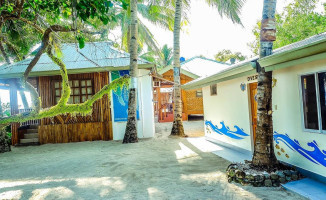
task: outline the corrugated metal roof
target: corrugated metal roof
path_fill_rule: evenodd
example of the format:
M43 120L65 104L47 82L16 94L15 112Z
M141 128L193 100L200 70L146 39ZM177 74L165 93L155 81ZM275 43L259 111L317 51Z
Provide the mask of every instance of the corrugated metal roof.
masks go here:
M90 69L94 68L94 71L98 71L99 68L106 67L112 67L116 68L129 66L130 60L129 53L124 52L116 49L112 47L110 42L96 42L92 43L86 43L84 49L79 49L75 43L69 43L63 44L61 48L62 54L62 61L66 64L67 70L86 69ZM8 78L11 75L23 74L33 58L33 56L22 61L8 65L4 65L0 67L0 75L7 75ZM45 72L58 71L59 67L44 53L41 57L37 64L33 67L32 73ZM139 65L150 64L152 63L140 58L139 57L138 62Z
M326 39L326 32L324 32L310 37L300 41L287 45L283 47L281 47L277 49L273 50L273 54L271 55L274 55L289 51L306 46L310 44L313 44L321 41Z
M218 72L226 69L230 67L231 65L227 63L220 62L215 60L209 59L205 57L201 56L195 56L181 63L181 73L182 73L193 78L197 80L199 77L203 78L209 76ZM162 74L174 68L170 65L157 72L160 74Z
M240 62L236 63L232 65L228 65L228 67L221 68L217 73L212 74L208 76L203 76L199 78L189 82L184 85L186 86L191 85L196 83L205 81L205 80L215 76L223 73L227 71L235 70L236 69L241 68L258 59L258 56L252 58L250 58Z
M200 77L206 77L216 73L224 70L230 67L230 64L225 63L210 59L206 58L202 56L195 56L181 63L181 69L186 70Z

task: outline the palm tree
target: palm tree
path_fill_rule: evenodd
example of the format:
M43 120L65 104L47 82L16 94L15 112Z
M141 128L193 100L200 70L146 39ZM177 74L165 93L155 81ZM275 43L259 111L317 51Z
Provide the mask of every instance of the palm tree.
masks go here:
M144 43L151 49L159 56L159 50L158 45L153 35L145 24L141 19L145 19L153 24L161 27L168 30L172 30L173 22L174 10L172 6L165 4L160 1L150 1L142 0L137 3L137 8L138 14L143 18L138 18L138 31L139 35L138 40L138 44L142 49ZM128 48L129 44L130 34L130 23L131 19L130 8L126 10L120 7L116 7L117 14L116 17L117 21L111 24L111 28L120 27L121 31L121 48L129 52ZM129 0L125 3L130 3Z
M149 51L141 55L140 57L146 60L156 64L158 69L160 69L170 65L172 65L173 59L173 53L172 48L170 48L165 44L160 50L159 54L162 56L157 56L157 52L153 51Z
M128 119L124 136L123 143L133 143L138 142L136 123L137 121L137 116L136 112L137 108L137 84L138 68L137 63L138 51L138 46L137 42L138 36L137 23L138 25L137 12L137 0L131 0L130 3L130 39L130 43L129 47L130 53L130 65L131 85L129 91L128 114Z
M173 40L174 38L173 50L174 82L174 120L171 132L171 135L177 135L182 137L185 136L182 119L182 107L181 92L180 71L180 31L182 3L182 0L176 0L175 13L174 27L174 31Z
M174 105L175 103L174 112L174 120L171 132L171 135L176 135L181 137L185 136L182 120L182 106L181 95L180 72L180 28L182 7L183 0L175 0L175 9L174 32L174 38L173 55L174 77ZM206 0L207 3L217 8L218 11L221 16L224 15L229 18L235 23L242 24L239 16L240 10L243 4L244 0Z
M273 133L272 110L272 72L265 72L265 68L261 68L258 78L258 88L257 97L258 101L257 112L258 121L257 119L256 140L253 157L252 161L254 165L272 166L278 163L274 153L273 144ZM276 0L264 0L264 2L261 26L260 49L260 58L268 56L272 54L273 41L277 38L275 37L276 33L275 18Z
M159 49L153 35L140 19L137 17L137 13L139 13L146 19L155 24L167 29L171 30L171 26L173 23L173 9L170 8L172 6L164 5L159 1L150 1L149 4L139 3L134 0L130 0L130 7L126 10L118 8L119 12L116 17L117 17L119 23L117 25L121 25L122 39L121 47L127 50L130 54L130 65L131 85L129 93L128 110L128 119L124 138L123 143L133 143L138 141L136 125L137 121L137 88L137 76L138 72L137 63L137 55L138 45L142 48L144 43L146 43L148 47L156 52L158 56L160 56Z
M165 44L161 50L161 52L163 56L162 60L161 58L159 65L163 67L163 68L172 64L173 60L173 52L172 48L170 48Z

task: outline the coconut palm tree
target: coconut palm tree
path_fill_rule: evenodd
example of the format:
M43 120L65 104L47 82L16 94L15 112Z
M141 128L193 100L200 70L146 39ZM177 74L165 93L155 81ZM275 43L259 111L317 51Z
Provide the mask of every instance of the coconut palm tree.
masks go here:
M274 153L273 144L273 133L272 110L272 72L265 72L265 68L262 68L258 76L258 88L257 97L258 101L257 112L257 119L256 140L252 162L255 165L271 166L277 164L277 160ZM272 54L273 43L276 39L275 35L276 35L275 11L276 7L276 0L264 0L263 13L262 15L260 43L260 58L268 56Z
M173 25L174 21L174 8L169 4L163 3L160 1L150 1L142 0L137 2L137 11L140 17L138 17L138 31L139 35L138 40L138 45L142 48L145 43L152 50L160 57L158 45L153 35L143 21L145 19L153 24L168 30L172 30ZM129 52L128 48L130 36L130 23L131 19L130 8L126 10L121 8L119 5L115 8L117 13L115 18L117 19L115 23L114 22L110 24L111 28L120 27L121 31L121 48ZM130 3L129 0L127 0L126 3ZM187 18L184 19L187 20Z
M138 142L136 123L137 121L137 116L136 112L137 108L137 84L138 68L137 64L138 52L138 29L137 6L137 0L131 0L130 3L130 39L129 44L130 60L130 65L131 85L129 90L128 113L128 119L124 136L123 143L133 143Z
M160 66L164 67L163 68L172 64L173 60L173 49L168 47L167 45L166 46L165 44L161 50L162 56L163 54L163 59L160 60Z
M174 77L174 120L171 132L171 135L176 135L181 137L185 136L182 120L182 106L181 95L180 72L180 28L182 7L183 0L175 0L175 9L174 32L174 38L173 55ZM245 0L206 0L207 3L217 8L218 11L221 16L225 16L231 19L235 23L242 24L239 16L240 10Z
M146 60L156 64L158 68L159 69L163 68L167 66L172 65L173 59L173 53L172 48L170 48L165 44L160 50L160 52L159 52L161 56L157 56L157 52L153 51L149 51L141 55L140 57Z

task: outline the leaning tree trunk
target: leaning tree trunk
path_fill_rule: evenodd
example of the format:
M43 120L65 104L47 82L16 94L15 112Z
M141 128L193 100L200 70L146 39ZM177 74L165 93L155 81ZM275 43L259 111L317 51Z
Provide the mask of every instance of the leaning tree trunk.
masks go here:
M138 74L137 57L137 40L138 36L137 23L138 23L137 16L137 0L131 0L130 5L131 18L130 31L130 40L129 49L128 47L130 54L130 65L131 85L129 90L128 113L128 119L124 136L123 143L133 143L138 142L137 131L137 125L136 127L137 119L137 78Z
M29 109L29 107L27 99L25 94L23 90L19 90L20 95L24 108L25 109Z
M272 72L265 72L265 68L262 68L258 76L258 86L257 97L258 101L257 114L256 144L255 145L253 158L252 163L257 166L260 165L267 166L271 166L277 164L277 160L274 153L273 142L273 132L272 109ZM275 41L276 37L275 8L276 10L276 0L264 0L263 14L262 19L261 25L260 42L260 58L268 56L272 54L273 41Z
M184 136L185 136L182 119L182 107L181 92L180 71L180 28L181 18L182 4L182 0L176 0L175 12L174 29L174 33L173 31L174 37L173 55L174 77L174 118L173 125L171 133L171 135Z

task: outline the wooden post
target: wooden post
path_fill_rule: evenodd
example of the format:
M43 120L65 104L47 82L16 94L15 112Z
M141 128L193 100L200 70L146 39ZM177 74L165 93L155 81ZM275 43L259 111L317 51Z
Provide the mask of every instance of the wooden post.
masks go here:
M186 119L184 120L188 121L188 111L187 98L186 93L182 88L182 95L181 93L183 105L183 113L185 113L185 115Z
M10 103L11 115L14 115L19 113L18 106L17 89L16 85L16 81L15 79L11 79L9 82L10 86ZM19 137L18 133L19 123L13 123L11 124L12 138L12 145L18 144L19 142Z
M156 87L157 95L157 100L158 114L158 120L161 120L161 109L160 109L162 105L161 102L161 97L160 88L162 87L158 87L157 89Z

